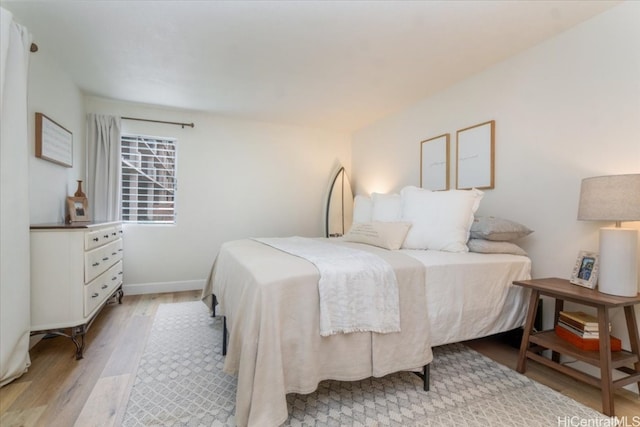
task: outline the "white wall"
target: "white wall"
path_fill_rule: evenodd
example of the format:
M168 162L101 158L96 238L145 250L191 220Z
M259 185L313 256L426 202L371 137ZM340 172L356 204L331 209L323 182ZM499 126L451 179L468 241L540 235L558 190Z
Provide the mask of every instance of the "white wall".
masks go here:
M247 237L301 235L306 236L321 236L324 231L323 208L331 173L338 162L348 166L350 162L350 136L344 133L223 118L212 114L160 108L88 97L86 101L87 112L181 122L195 122L195 128L131 121L122 121L123 132L177 138L178 177L177 222L175 226L157 225L127 225L125 231L125 293L135 293L201 288L219 248L224 241Z
M496 189L486 191L479 213L506 217L530 226L536 232L519 242L529 253L533 262L533 277L569 277L579 249L598 251L598 228L607 224L576 221L581 178L611 174L640 173L640 24L640 2L626 2L579 26L503 62L407 109L359 131L354 135L352 155L353 182L357 193L395 191L406 185L419 185L420 141L445 133L451 133L452 184L455 189L455 130L494 119L496 123ZM626 338L626 333L621 333L624 317L621 310L613 313L614 331ZM640 223L626 223L626 226L640 227Z
M76 180L85 180L86 173L84 148L85 118L82 93L65 72L61 70L57 62L51 59L48 53L42 49L36 53L32 53L30 59L29 85L28 92L29 126L29 174L30 220L31 224L64 222L66 196L72 196L77 187ZM73 167L69 168L35 157L35 112L41 112L73 134Z

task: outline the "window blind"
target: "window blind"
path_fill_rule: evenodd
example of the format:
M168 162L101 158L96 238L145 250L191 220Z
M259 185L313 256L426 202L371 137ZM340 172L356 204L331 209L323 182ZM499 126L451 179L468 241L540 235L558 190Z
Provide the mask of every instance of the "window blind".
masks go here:
M143 223L175 223L176 217L176 208L175 204L177 187L176 172L176 140L168 138L133 135L121 135L122 184L122 204L121 209L123 221Z

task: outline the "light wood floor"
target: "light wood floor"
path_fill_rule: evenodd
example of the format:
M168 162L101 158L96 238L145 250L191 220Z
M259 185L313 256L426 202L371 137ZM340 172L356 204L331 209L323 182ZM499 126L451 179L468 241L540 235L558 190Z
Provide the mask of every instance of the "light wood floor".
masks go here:
M28 426L116 426L120 424L139 361L150 330L154 315L159 304L198 300L200 293L195 291L154 295L125 296L122 304L107 305L87 333L84 358L78 361L74 359L74 346L68 338L60 337L42 340L33 347L30 352L32 364L27 373L10 384L0 389L0 427ZM598 389L575 381L529 360L527 376L583 403L597 410L601 409L601 401ZM474 349L511 368L516 368L517 349L493 337L467 343ZM626 390L616 390L615 407L617 415L630 417L639 413L640 402L636 395Z

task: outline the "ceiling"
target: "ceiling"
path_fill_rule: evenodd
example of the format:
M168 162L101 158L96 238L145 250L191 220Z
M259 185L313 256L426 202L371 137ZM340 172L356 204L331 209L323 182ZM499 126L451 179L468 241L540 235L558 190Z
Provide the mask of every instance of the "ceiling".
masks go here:
M358 129L424 98L598 14L619 3L615 1L338 1L70 1L3 1L2 6L14 13L14 19L28 28L43 55L52 56L85 93L120 100L210 112L238 118L349 131Z

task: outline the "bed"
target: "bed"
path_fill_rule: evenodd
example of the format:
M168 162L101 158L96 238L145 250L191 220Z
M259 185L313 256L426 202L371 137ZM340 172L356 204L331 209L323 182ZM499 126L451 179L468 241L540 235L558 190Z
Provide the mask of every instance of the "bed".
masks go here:
M329 239L333 244L346 246L378 255L392 265L398 279L401 320L401 332L392 334L354 333L321 337L319 333L318 271L309 261L289 254L254 240L247 239L224 243L218 255L203 293L209 307L214 294L219 303L217 312L225 317L230 332L224 371L238 376L236 403L236 425L277 426L287 419L286 393L306 394L315 390L319 382L326 379L350 381L371 377L380 377L397 371L416 370L431 362L433 346L485 336L519 327L525 322L527 296L525 289L511 285L512 281L530 278L530 260L524 256L500 254L452 253L438 251L388 250L365 244Z
M349 232L341 238L314 239L338 251L349 250L376 257L392 268L397 286L398 330L386 333L362 331L350 333L323 334L326 306L321 297L326 272L311 260L287 252L260 240L247 239L228 242L222 245L203 291L203 299L210 308L215 300L230 332L224 371L238 376L235 423L239 426L278 426L287 419L286 393L312 393L321 380L329 379L349 381L381 376L400 371L419 371L433 359L431 347L481 337L523 326L529 293L526 289L512 285L513 281L530 279L531 262L521 249L506 241L532 232L507 221L481 221L474 217L483 194L477 190L434 192L407 186L400 194L387 195L375 194L366 199L356 196L353 223ZM498 253L470 253L470 250ZM521 252L510 250L509 244Z

